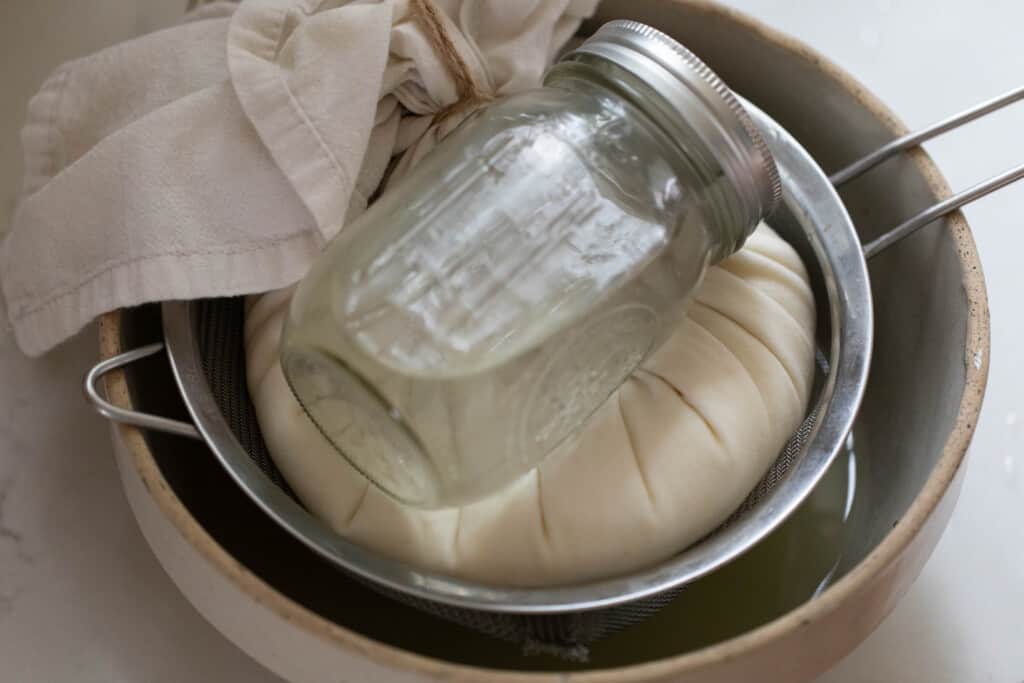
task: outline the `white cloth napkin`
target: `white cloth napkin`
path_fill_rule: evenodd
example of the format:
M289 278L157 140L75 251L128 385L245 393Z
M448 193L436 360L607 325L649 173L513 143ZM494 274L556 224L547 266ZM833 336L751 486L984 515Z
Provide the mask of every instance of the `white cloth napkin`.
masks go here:
M0 277L18 342L27 354L40 355L104 312L152 301L247 294L276 289L299 280L327 240L366 206L396 155L398 173L429 150L477 106L493 98L534 86L554 54L593 10L598 0L248 0L207 4L180 25L124 43L58 68L30 103L23 139L26 171L22 196L0 256Z

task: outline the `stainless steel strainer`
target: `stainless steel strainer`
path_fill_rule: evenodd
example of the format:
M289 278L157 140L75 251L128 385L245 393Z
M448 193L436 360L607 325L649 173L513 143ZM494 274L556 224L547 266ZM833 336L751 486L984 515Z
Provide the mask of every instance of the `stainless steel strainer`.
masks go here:
M612 579L587 584L537 589L510 589L478 584L424 571L373 553L344 539L306 511L289 490L266 450L246 388L243 336L244 313L241 298L165 303L162 310L165 343L143 347L100 362L86 377L86 394L104 416L119 422L204 440L234 480L264 511L291 534L337 566L396 599L486 633L570 657L585 657L587 645L662 608L688 583L722 566L754 545L786 519L815 486L841 448L852 427L867 380L873 330L871 299L865 256L871 256L939 216L1024 176L1024 165L932 207L863 248L833 184L853 178L897 152L1023 97L1023 88L916 134L896 141L829 179L797 141L765 114L748 105L778 164L784 187L783 205L772 220L773 227L798 250L809 270L818 305L818 374L810 414L768 473L737 512L715 532L661 564ZM121 409L104 400L95 386L103 374L166 348L183 398L195 425Z

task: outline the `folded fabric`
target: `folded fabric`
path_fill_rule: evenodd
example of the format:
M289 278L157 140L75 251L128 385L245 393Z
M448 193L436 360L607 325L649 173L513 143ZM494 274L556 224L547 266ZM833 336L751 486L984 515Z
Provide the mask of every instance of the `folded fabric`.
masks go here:
M248 0L240 4L221 2L202 7L181 24L59 67L31 102L24 131L25 181L12 226L0 252L0 277L18 343L30 356L43 353L104 312L152 301L236 295L274 290L299 280L324 244L365 207L391 165L397 175L420 158L475 108L494 98L535 85L552 57L595 7L597 0Z

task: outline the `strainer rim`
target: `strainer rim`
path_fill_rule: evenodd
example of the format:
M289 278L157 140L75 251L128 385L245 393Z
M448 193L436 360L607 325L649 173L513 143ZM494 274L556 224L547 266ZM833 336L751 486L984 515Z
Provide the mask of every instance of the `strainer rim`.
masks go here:
M250 458L229 428L205 382L191 316L197 302L164 302L162 309L165 339L173 372L188 410L211 450L233 479L267 515L313 551L343 569L399 593L460 608L505 614L552 615L608 608L640 600L682 586L723 566L767 536L805 499L839 451L855 417L866 385L873 331L872 307L866 266L851 218L819 166L792 136L760 110L743 101L758 125L772 129L770 145L785 149L784 159L801 161L803 170L829 203L835 218L826 226L831 238L840 240L844 247L833 264L817 232L809 236L822 264L832 319L831 368L820 397L833 400L839 373L851 381L842 385L844 405L824 412L807 442L810 449L825 429L832 446L807 453L785 477L801 475L800 481L788 485L796 494L780 500L781 485L769 494L756 512L722 533L743 541L701 563L692 561L693 550L721 544L721 538L703 541L654 566L616 577L576 585L533 588L498 587L418 569L366 549L339 535L272 484ZM847 277L841 284L833 274L836 267L843 267ZM806 462L815 454L815 472L808 472ZM792 188L785 188L788 203Z

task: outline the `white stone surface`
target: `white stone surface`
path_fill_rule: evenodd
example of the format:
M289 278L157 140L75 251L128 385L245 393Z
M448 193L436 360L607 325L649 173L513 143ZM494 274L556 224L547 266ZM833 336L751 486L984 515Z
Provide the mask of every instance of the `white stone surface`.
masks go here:
M176 590L147 549L120 490L104 423L90 412L79 395L79 379L96 355L93 329L39 362L20 357L5 326L0 338L0 680L95 683L200 680L255 683L276 680L206 624ZM1024 246L1024 188L1011 188L968 209L988 279L992 311L993 349L989 388L960 504L945 535L919 581L879 630L819 683L1021 683L1024 679L1024 393L1024 364L1016 351L1024 342L1024 322L1017 297L1024 283L1018 255ZM1024 82L1024 54L1020 40L1024 6L1019 0L991 0L969 3L952 0L729 0L731 4L805 40L860 78L914 128ZM0 36L0 234L5 230L20 171L17 137L26 100L51 68L67 59L165 24L180 12L183 1L92 0L87 3L35 0L4 7ZM1023 104L928 146L954 187L962 187L1024 160Z

